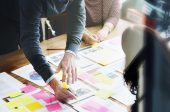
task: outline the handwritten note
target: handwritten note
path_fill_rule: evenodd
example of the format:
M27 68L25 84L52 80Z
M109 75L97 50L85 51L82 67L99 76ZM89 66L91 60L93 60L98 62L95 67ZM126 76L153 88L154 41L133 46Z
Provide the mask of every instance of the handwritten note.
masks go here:
M62 109L61 105L59 103L56 103L52 104L46 105L47 110L50 111L58 111Z
M43 105L38 102L34 102L25 106L31 111L33 111L43 108Z

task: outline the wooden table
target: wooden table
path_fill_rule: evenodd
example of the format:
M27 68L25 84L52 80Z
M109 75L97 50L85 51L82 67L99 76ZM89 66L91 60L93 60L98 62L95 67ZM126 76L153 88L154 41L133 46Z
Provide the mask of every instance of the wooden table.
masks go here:
M33 84L30 82L16 75L11 73L11 71L12 71L23 66L27 64L29 64L28 60L26 59L24 54L22 50L19 50L8 54L2 55L0 57L0 72L6 72L23 83L28 83L33 85L37 87L38 87L37 85ZM64 49L66 45L66 34L58 36L57 37L46 40L41 43L41 46L45 55L48 55L54 53L62 51L60 50L46 50L49 49ZM120 20L117 26L114 31L111 32L106 39L108 39L116 37L122 35L123 31L129 26L132 26L133 24L123 20ZM87 28L90 32L95 33L102 28L100 27L102 26L93 26L95 27L91 27ZM123 104L122 106L124 106Z

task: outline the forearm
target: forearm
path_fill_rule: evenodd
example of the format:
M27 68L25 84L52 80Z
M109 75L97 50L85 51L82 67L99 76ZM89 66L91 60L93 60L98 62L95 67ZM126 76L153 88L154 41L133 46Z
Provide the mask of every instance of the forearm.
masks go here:
M46 60L45 57L42 52L41 48L40 48L38 40L37 41L37 42L34 40L29 39L29 37L22 37L20 41L22 48L27 58L33 66L36 71L37 72L41 75L45 82L46 81L54 74L54 73L49 64ZM34 38L36 38L35 36Z
M104 30L108 33L109 33L113 30L115 26L111 23L109 22L105 22L102 28L102 30Z
M116 26L119 20L120 12L120 0L111 0L113 1L112 4L108 17L105 22L105 24L110 23L114 26L113 27L111 30L113 30Z
M81 42L81 37L82 39L83 32L85 28L85 7L84 0L74 0L69 6L67 10L68 14L68 26L67 39L66 50L69 50L75 53L77 53L79 46Z
M45 57L42 52L40 45L39 38L40 36L39 31L40 23L40 19L42 8L41 0L21 0L21 12L20 17L21 15L20 28L21 34L20 43L23 50L27 58L33 66L36 71L40 74L45 81L46 81L54 74L49 64L46 60Z

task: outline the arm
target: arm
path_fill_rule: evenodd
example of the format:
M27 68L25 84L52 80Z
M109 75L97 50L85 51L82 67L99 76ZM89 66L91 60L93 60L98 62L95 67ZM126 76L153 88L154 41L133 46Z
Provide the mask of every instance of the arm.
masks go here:
M67 101L75 98L74 94L73 94L65 89L61 86L60 81L55 77L54 73L51 68L49 64L46 60L44 56L40 47L39 36L40 38L39 31L40 18L42 11L42 4L41 0L21 0L21 24L20 22L21 28L21 38L20 42L24 52L27 58L34 67L35 70L43 77L44 81L50 85L54 91L56 98L61 101L67 102Z
M119 19L120 7L120 2L119 4L120 0L111 0L112 2L112 4L109 10L109 14L108 17L104 23L104 24L101 30L100 29L96 35L93 36L96 38L100 41L103 41L111 31L115 28L117 24ZM106 2L105 0L104 2Z
M42 1L40 0L21 0L21 11L20 16L21 22L20 20L21 36L20 43L27 58L33 66L36 71L41 75L45 82L46 81L54 74L54 73L51 68L48 62L46 61L45 56L44 56L40 47L40 43L39 40L40 36L39 31L40 19L42 11Z
M112 2L112 4L110 8L111 8L109 12L108 18L106 20L104 24L103 28L108 28L110 32L112 30L116 27L116 26L118 22L120 13L120 0L111 0Z
M85 21L86 17L85 10L85 5L84 0L73 0L73 2L69 5L67 10L68 14L68 25L67 38L66 51L69 50L75 53L77 53L77 51L81 42L81 40L85 27Z
M76 60L75 61L76 54L80 45L83 32L85 28L85 5L84 0L73 0L69 5L67 9L68 15L68 25L67 38L66 49L64 56L59 65L58 70L58 71L62 70L63 74L62 80L64 83L67 79L67 83L71 83L70 82L71 79L73 84L77 79L77 70L75 62Z

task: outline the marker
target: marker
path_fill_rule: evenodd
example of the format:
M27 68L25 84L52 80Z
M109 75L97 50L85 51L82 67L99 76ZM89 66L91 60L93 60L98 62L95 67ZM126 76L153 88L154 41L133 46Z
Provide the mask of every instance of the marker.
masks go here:
M65 82L62 82L62 87L67 90L71 92L72 94L73 92L75 96L77 96L74 91L70 88L69 89L69 85Z

